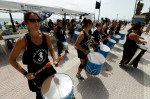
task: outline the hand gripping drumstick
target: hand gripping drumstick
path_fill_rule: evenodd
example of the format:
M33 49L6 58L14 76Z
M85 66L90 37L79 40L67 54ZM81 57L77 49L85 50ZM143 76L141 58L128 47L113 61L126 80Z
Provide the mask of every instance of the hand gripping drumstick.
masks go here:
M51 63L49 61L45 66L32 75L31 76L31 77L35 76L41 72L46 69L46 68L51 66ZM35 86L38 87L38 86L34 80L32 80Z
M58 66L59 62L63 60L63 57L59 57L59 59L57 63Z

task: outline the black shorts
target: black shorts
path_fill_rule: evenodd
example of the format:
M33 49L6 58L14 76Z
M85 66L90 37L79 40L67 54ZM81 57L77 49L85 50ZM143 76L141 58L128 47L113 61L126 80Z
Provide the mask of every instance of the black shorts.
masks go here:
M41 91L40 90L40 88L38 88L39 87L43 86L42 85L42 84L45 80L47 78L50 76L55 74L56 72L56 71L53 67L53 66L47 68L46 69L38 74L34 80L32 81L32 80L28 80L29 89L33 92ZM33 82L34 81L37 85L39 86L37 87L34 83Z
M87 59L87 54L85 54L81 51L78 49L77 50L78 58L83 59Z

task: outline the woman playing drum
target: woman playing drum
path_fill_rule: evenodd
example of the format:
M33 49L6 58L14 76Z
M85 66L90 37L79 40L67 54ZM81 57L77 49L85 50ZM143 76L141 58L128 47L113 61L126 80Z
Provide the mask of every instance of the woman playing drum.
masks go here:
M141 41L138 39L144 39L137 34L137 33L139 29L139 25L137 23L133 25L131 29L130 28L128 32L129 32L127 35L126 41L123 47L124 47L123 56L121 62L120 61L121 66L125 66L125 64L126 64L130 61L138 47L137 44L139 44L148 43L145 41Z
M83 80L84 78L80 75L82 74L80 74L82 70L85 66L86 64L87 54L89 53L88 42L89 36L88 38L89 34L89 30L93 29L92 28L92 21L88 19L88 21L87 19L85 23L84 21L84 27L83 31L80 32L79 36L76 41L75 45L77 48L78 58L80 58L80 63L77 74L76 75L77 78Z
M28 80L29 88L32 92L36 92L36 99L40 99L44 98L41 95L40 91L40 87L45 79L50 76L56 73L55 69L51 66L47 68L42 72L35 77L33 74L43 67L49 62L48 55L48 49L52 57L54 65L55 65L56 67L57 63L55 56L54 50L53 50L50 38L48 34L44 34L39 31L40 23L40 18L38 14L34 12L29 11L24 14L24 21L27 27L28 27L29 33L26 34L25 37L23 37L19 38L11 52L9 59L10 64L17 70L25 76ZM24 49L25 50L23 58L23 62L26 66L27 64L28 71L27 71L24 69L22 67L16 60L22 49Z

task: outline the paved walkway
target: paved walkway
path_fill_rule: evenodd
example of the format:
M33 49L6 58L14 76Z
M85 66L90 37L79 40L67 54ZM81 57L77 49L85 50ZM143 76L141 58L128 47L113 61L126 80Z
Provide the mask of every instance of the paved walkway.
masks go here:
M77 53L75 49L74 48L74 44L69 44L69 51L70 53L66 55L64 53L64 59L56 69L58 73L65 73L69 75L72 79L74 83L74 92L76 99L150 99L150 51L148 50L141 59L139 63L138 69L133 68L123 69L119 67L119 63L122 57L123 47L122 47L125 41L126 40L122 40L117 44L115 45L108 55L106 59L106 61L102 69L100 74L96 76L93 76L86 74L84 70L81 74L85 77L85 81L80 81L75 77L79 64L79 60L77 57ZM8 59L10 51L8 49L7 52L7 56L0 47L0 99L35 99L35 94L28 90L27 79L23 77L23 75L18 72L9 64ZM17 60L26 70L26 66L22 64L21 59L22 55L21 53ZM150 36L146 35L142 35L146 40L150 42ZM57 56L56 45L55 41L52 37L52 42L55 48L56 54ZM125 29L120 32L122 32L126 33L127 29L131 28L130 27L129 24ZM150 48L150 44L145 45L149 48Z

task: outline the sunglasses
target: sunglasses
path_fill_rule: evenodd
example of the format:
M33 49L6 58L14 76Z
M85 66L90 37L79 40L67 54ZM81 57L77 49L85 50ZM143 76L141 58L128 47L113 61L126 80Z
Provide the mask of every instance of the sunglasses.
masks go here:
M29 19L30 22L40 22L42 20L38 19Z

